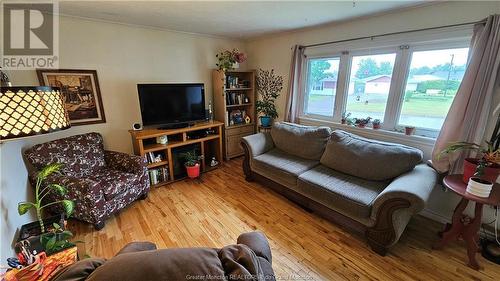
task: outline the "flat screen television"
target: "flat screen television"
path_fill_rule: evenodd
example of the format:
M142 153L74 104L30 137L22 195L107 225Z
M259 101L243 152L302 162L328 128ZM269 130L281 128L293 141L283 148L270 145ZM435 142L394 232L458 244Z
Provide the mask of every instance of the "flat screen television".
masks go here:
M143 126L159 126L163 128L182 127L194 122L206 119L205 106L204 84L200 83L194 83L190 84L137 84Z

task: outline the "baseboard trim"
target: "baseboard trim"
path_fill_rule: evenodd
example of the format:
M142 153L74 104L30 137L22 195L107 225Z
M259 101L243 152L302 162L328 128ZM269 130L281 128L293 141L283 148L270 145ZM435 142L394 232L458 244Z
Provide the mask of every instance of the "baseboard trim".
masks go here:
M447 223L451 223L451 215L450 217L446 217L441 214L435 212L429 209L425 209L420 212L420 215L422 215L422 216L443 224Z

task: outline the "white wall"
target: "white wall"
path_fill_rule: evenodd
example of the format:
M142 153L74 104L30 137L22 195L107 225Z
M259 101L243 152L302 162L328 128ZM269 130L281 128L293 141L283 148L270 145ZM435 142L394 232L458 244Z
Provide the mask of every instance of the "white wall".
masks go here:
M215 68L215 54L222 49L237 48L243 50L244 46L241 42L205 36L148 29L138 27L78 19L66 17L60 17L60 68L85 69L97 70L107 122L103 124L72 127L68 130L51 134L10 141L0 144L1 169L0 174L0 207L1 211L0 224L0 264L5 265L5 258L12 255L12 242L17 228L32 219L27 216L20 217L17 213L17 203L29 198L33 192L27 183L27 173L21 154L23 150L35 144L75 134L96 131L103 134L106 147L117 151L132 152L131 138L128 132L132 123L140 120L140 114L136 87L136 83L147 82L167 83L172 82L204 82L206 87L207 102L212 98L211 68ZM9 75L14 86L39 84L35 71L9 71Z
M246 48L248 52L250 68L275 69L276 73L284 76L285 85L287 85L291 58L291 48L296 44L305 45L387 33L477 21L482 19L491 14L500 13L500 2L496 1L486 2L472 1L468 2L448 2L408 9L388 14L357 19L350 21L313 28L255 39L248 42ZM458 196L437 187L432 194L424 214L438 220L445 220L449 219L458 200ZM416 138L411 138L406 143L422 149L427 156L431 155L433 143L421 142ZM368 131L364 132L354 129L354 132L389 141L402 141L391 134L375 135ZM281 120L284 113L286 86L277 102L278 112ZM492 208L485 207L484 221L491 221L494 213ZM488 125L487 136L491 134L493 123L496 119ZM500 98L500 93L496 94L494 105L498 105ZM305 120L305 124L313 124Z

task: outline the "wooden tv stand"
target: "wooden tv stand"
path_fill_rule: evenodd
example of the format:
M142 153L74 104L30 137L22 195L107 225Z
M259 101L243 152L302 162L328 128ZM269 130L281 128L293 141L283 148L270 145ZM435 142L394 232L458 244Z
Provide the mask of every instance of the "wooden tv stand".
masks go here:
M143 156L151 152L157 155L163 156L160 162L153 162L149 161L148 168L151 170L164 168L168 168L168 179L157 184L152 185L153 187L165 185L177 180L182 179L186 177L176 178L174 174L174 168L173 149L189 145L200 144L201 155L204 157L201 161L201 172L205 172L211 170L216 167L209 167L212 157L216 157L216 159L219 163L218 167L223 162L222 150L222 141L223 123L218 121L211 121L209 122L201 122L189 127L176 129L169 129L165 130L159 129L128 130L131 135L135 154ZM212 129L214 132L205 136L197 138L189 138L189 133L193 131ZM168 144L160 144L156 143L156 137L168 136Z

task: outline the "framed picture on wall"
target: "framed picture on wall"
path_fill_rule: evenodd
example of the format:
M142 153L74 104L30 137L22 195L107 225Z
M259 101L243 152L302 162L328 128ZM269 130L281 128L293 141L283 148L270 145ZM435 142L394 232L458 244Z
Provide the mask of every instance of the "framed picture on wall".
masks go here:
M59 87L64 97L65 106L68 112L71 126L94 124L106 122L104 110L96 70L53 69L37 69L37 74L40 85L45 86Z

